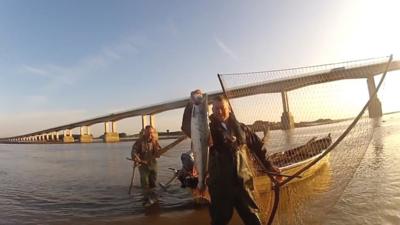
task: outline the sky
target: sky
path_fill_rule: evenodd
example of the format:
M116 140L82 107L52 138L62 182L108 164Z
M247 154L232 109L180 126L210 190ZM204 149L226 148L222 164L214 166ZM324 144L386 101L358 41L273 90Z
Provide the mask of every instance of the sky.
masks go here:
M329 1L319 0L297 1L159 1L49 0L0 0L0 138L32 132L111 113L186 97L192 90L200 88L206 92L221 90L217 77L217 73L226 73L269 70L314 65L390 55L400 57L400 31L398 27L400 2L396 0L345 0ZM161 131L179 129L182 110L175 110L157 115L157 125ZM397 94L396 86L400 86L400 79L393 75L388 82L388 99L382 100L385 111L400 110L400 106L392 96ZM140 117L122 120L118 125L119 132L136 133L140 128ZM96 124L93 130L98 136L103 130L103 124Z

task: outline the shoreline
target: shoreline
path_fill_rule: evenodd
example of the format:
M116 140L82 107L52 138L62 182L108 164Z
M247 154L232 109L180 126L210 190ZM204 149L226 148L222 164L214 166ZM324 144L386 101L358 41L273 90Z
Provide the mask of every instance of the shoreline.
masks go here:
M120 216L112 217L107 219L97 218L93 220L91 219L86 219L74 220L57 223L51 223L52 225L71 224L99 225L111 225L115 224L122 225L141 225L145 224L162 225L175 225L180 224L201 225L210 224L211 221L207 206L201 208L191 209L187 209L179 211L170 211L162 212L162 209L156 210L147 214L135 215ZM229 225L239 225L243 224L239 216L234 209L234 213L230 222Z

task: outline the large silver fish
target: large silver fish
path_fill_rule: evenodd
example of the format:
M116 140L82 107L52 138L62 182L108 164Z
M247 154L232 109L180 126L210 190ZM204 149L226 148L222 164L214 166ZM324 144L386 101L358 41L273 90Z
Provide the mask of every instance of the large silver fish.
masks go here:
M207 172L208 166L208 158L209 154L208 145L209 136L208 117L208 99L207 94L197 96L197 102L201 102L198 104L193 104L191 122L191 132L192 148L194 155L194 164L195 168L198 173L198 183L197 188L200 190L205 190L205 177Z

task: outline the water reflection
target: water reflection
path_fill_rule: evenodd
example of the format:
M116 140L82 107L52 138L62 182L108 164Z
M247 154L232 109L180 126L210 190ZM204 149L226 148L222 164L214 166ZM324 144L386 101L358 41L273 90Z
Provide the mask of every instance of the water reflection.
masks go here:
M374 169L377 169L381 167L384 159L383 158L384 143L383 140L384 138L383 133L383 129L385 128L381 127L380 119L375 124L375 132L372 140L373 150L374 156L372 160L371 165Z
M316 219L315 216L315 210L318 210L318 203L323 199L324 195L330 187L332 176L329 160L325 160L322 165L317 165L320 167L315 171L313 171L313 175L303 180L293 183L291 183L281 189L279 208L275 220L274 224L295 224L300 221L304 221L304 224L314 224ZM269 195L264 197L270 197Z
M87 145L0 145L0 224L147 224L194 224L210 224L207 209L194 210L190 194L179 187L179 183L173 183L167 192L160 190L160 211L150 212L147 217L140 200L142 196L138 181L134 185L134 197L127 196L131 173L131 164L124 159L130 155L131 142L108 145L98 143ZM400 217L398 213L400 181L399 174L400 150L400 118L387 119L385 123L375 123L375 133L365 159L359 168L353 179L333 212L328 214L326 210L334 204L346 186L348 181L337 183L343 177L349 176L350 172L341 170L344 165L351 164L351 157L354 152L348 151L348 155L331 154L329 162L311 177L303 181L292 184L282 189L279 213L276 218L276 224L289 224L300 217L303 224L400 224ZM314 136L325 136L334 127L341 132L349 123L336 124L296 129L290 132L271 131L267 147L272 151L285 149L302 144ZM190 142L185 142L163 155L159 161L159 181L167 181L172 174L166 167L180 168L179 155L190 147ZM355 142L350 140L337 147L337 152L348 149L354 150L362 146L362 140ZM236 215L230 225L243 224ZM341 133L332 133L333 141ZM364 157L364 153L352 157ZM354 131L362 131L361 126ZM365 136L370 135L365 130ZM267 196L263 196L267 203ZM166 141L162 145L170 143Z

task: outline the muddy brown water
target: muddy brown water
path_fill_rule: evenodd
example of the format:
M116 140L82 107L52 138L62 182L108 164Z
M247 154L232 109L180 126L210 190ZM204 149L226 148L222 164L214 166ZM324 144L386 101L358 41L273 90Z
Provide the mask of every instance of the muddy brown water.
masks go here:
M180 188L178 182L173 182L168 191L157 190L160 196L160 206L150 211L145 211L142 206L142 196L137 173L132 196L128 196L128 189L132 170L130 163L125 158L130 155L131 141L113 144L96 143L92 144L48 145L0 145L0 215L0 224L149 224L153 225L184 224L209 224L210 221L206 207L199 208L194 205L188 191ZM339 200L327 215L314 214L322 219L323 224L400 224L400 214L398 208L400 204L400 147L400 114L392 114L384 116L382 125L376 132L359 169ZM191 143L187 140L168 152L159 159L159 181L167 182L173 173L167 168L180 168L180 154L188 150ZM242 224L236 213L230 225ZM165 145L174 140L162 140L160 144Z

